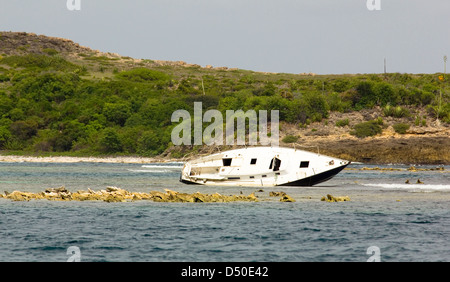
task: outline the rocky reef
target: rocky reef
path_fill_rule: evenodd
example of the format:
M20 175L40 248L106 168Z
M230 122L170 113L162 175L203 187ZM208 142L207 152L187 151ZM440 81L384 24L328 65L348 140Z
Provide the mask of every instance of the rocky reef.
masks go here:
M282 192L277 192L271 191L273 192L269 192L269 196L272 197L280 197L280 201L283 202L295 202L295 199L294 199L290 196L286 194L287 193L280 191Z
M212 194L205 194L198 192L190 194L186 193L182 193L166 189L165 192L155 191L150 191L149 193L139 192L132 192L116 187L108 187L104 190L96 191L89 189L87 191L81 190L74 192L70 192L64 187L60 187L58 188L50 188L38 193L15 191L11 193L5 191L5 194L0 194L0 198L5 198L14 201L46 200L59 201L94 201L117 202L123 202L143 200L149 200L157 202L225 202L244 201L255 202L259 200L253 193L247 196L243 195L222 195L218 193Z
M325 198L325 196L321 198L321 201L332 202L333 202L350 201L350 197L346 196L338 196L336 197L329 194L327 194Z

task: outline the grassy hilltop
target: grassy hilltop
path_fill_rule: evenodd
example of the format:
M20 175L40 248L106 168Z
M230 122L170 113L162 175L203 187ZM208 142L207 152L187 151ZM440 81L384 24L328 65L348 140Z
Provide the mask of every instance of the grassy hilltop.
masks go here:
M110 53L104 53L81 46L69 40L28 33L0 32L0 150L5 154L48 155L126 155L157 156L177 158L229 148L213 148L209 146L172 146L170 133L175 125L170 121L174 110L183 109L193 113L193 102L203 102L203 111L216 108L225 115L225 110L280 110L280 145L316 151L318 146L320 152L355 161L403 163L450 163L450 110L449 79L439 80L439 74L404 74L400 73L331 75L266 73L223 67L201 66L180 61L176 62L132 58Z

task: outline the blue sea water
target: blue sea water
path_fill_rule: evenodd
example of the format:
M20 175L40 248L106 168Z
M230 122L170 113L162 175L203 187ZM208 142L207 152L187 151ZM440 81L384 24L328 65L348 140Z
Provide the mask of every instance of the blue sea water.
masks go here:
M147 164L74 163L0 163L0 191L19 191L40 192L47 188L64 186L71 191L104 189L108 186L116 186L131 191L147 192L166 188L182 192L196 192L230 194L249 194L253 192L265 200L269 191L283 191L296 199L293 203L278 202L277 198L256 202L210 203L160 203L149 201L110 203L93 201L77 202L58 202L43 200L16 202L0 198L0 261L46 261L65 262L74 255L68 249L75 246L79 251L78 258L82 261L165 261L241 262L294 261L351 261L362 262L371 259L374 254L368 249L375 246L377 258L382 261L450 261L450 166L443 171L407 171L407 166L395 165L385 167L403 169L399 171L360 170L364 165L353 164L329 181L313 187L213 187L185 185L178 181L182 163ZM321 197L329 194L340 196L348 195L352 201L333 203L320 201ZM425 184L415 184L418 178ZM411 184L404 184L407 178Z

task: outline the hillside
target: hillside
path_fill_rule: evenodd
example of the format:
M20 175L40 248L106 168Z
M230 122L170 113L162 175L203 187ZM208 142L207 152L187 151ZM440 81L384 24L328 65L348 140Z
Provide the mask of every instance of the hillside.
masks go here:
M216 109L223 113L227 110L280 110L280 145L315 151L354 161L378 163L450 164L450 92L448 79L440 80L438 74L356 74L332 75L265 73L224 67L203 66L179 61L175 62L145 59L135 59L117 54L100 52L80 45L70 40L20 32L0 32L0 154L93 156L118 155L172 158L187 158L202 153L207 153L231 147L193 146L173 146L169 135L175 125L170 120L174 110L184 109L192 113L194 101L203 102L203 110Z

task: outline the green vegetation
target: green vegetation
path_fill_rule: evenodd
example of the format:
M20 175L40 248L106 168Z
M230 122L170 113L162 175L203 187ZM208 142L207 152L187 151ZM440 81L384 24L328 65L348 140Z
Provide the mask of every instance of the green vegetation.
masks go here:
M391 116L392 117L399 118L411 116L409 110L403 107L399 106L395 107L388 105L386 105L383 110L384 115L387 117Z
M152 156L160 154L171 146L172 114L175 110L184 109L193 114L194 101L202 102L203 110L218 109L225 115L225 110L280 110L280 121L303 125L328 119L330 111L349 112L379 106L383 108L385 117L407 117L415 107L428 107L430 116L438 116L442 121L450 123L450 95L443 91L441 107L439 107L439 88L448 86L448 82L440 82L437 75L419 74L379 74L310 76L290 74L266 74L243 70L228 70L206 69L195 66L169 66L159 65L147 59L137 63L123 63L118 59L81 53L77 59L67 57L62 53L50 48L43 48L41 54L11 55L1 54L0 59L0 150L43 154L55 152L79 155L120 154L134 154ZM380 121L371 121L355 125L352 134L359 137L372 136L381 133ZM297 136L287 136L281 141L288 143L297 141ZM335 126L345 126L349 124L348 118L337 122ZM418 116L415 123L423 124L422 118Z
M285 136L282 140L282 142L287 143L293 143L297 141L298 139L298 137L296 136L290 135Z
M349 125L349 119L347 118L345 119L344 119L336 121L335 125L339 127L344 127Z
M405 134L406 132L410 127L410 125L405 123L397 123L393 125L394 131L397 133L401 134Z
M414 124L415 122L415 126L426 126L426 116L423 117L423 118L418 115L419 116L416 116L415 120Z
M373 120L357 124L354 126L354 130L351 131L350 134L354 135L359 138L374 136L381 133L382 129L381 125L383 125L383 123L382 119L377 119L379 120Z

